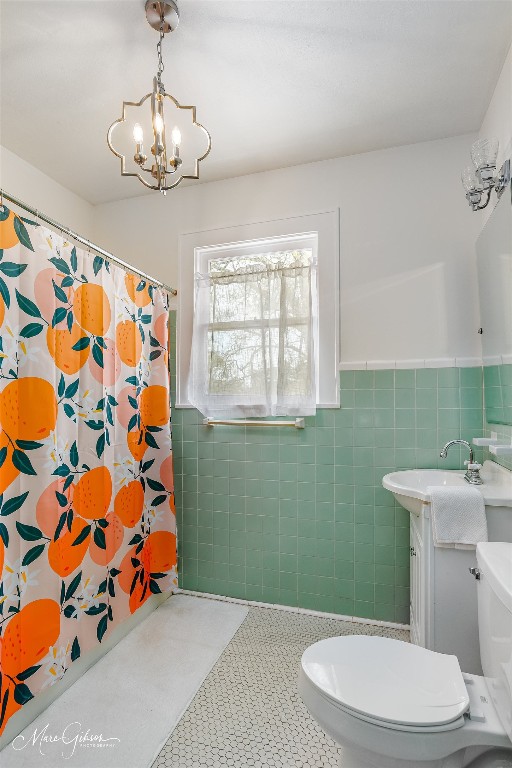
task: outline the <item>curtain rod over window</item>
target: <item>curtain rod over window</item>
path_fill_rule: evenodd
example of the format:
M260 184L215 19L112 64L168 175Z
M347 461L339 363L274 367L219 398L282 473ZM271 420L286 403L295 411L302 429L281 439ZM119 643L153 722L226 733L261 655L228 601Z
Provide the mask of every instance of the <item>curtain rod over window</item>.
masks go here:
M63 226L44 214L15 197L10 195L5 191L0 189L0 207L3 207L3 200L4 198L32 215L48 224L57 230L98 253L108 260L128 271L133 273L162 288L173 296L177 296L177 290L164 283L118 258L111 253L96 245L87 239L79 235L67 227Z

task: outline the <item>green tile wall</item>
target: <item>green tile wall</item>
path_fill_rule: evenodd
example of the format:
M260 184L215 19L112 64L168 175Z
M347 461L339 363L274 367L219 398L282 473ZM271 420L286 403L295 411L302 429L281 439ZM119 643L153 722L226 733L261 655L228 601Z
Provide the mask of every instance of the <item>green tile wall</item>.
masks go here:
M409 516L380 485L383 475L398 468L433 467L461 468L466 455L453 448L444 462L438 457L441 446L451 438L470 439L483 431L481 368L455 369L346 371L340 374L342 408L338 410L324 409L306 420L306 429L274 428L203 427L197 410L173 410L173 435L181 584L183 588L247 599L374 619L407 623L409 618Z

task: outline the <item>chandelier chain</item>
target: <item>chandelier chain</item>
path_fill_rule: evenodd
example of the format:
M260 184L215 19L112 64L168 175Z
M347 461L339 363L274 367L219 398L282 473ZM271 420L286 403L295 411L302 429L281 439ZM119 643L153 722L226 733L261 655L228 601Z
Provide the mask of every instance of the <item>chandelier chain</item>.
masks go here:
M164 21L162 18L159 34L159 40L157 44L158 65L157 78L158 85L160 90L162 89L162 84L161 77L165 67L162 56L162 42L164 38Z

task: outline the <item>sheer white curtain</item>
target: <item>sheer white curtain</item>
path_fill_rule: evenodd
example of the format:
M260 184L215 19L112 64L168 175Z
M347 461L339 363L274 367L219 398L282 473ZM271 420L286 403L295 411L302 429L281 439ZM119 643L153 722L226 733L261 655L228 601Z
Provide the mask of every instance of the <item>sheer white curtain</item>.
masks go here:
M195 300L194 327L188 391L189 400L203 415L215 418L235 418L290 415L310 415L316 413L316 389L314 341L316 318L316 265L312 249L301 249L210 259L207 272L195 275Z

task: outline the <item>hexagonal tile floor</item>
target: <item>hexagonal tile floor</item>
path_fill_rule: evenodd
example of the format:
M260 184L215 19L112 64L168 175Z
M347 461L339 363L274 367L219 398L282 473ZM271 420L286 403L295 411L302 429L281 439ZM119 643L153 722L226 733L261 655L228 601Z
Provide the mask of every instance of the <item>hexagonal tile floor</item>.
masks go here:
M301 656L306 647L323 638L348 634L375 634L405 640L410 639L407 632L368 625L352 623L266 608L250 608L247 617L211 671L154 763L152 768L239 768L243 766L254 768L339 768L341 751L309 715L297 691L297 676Z

